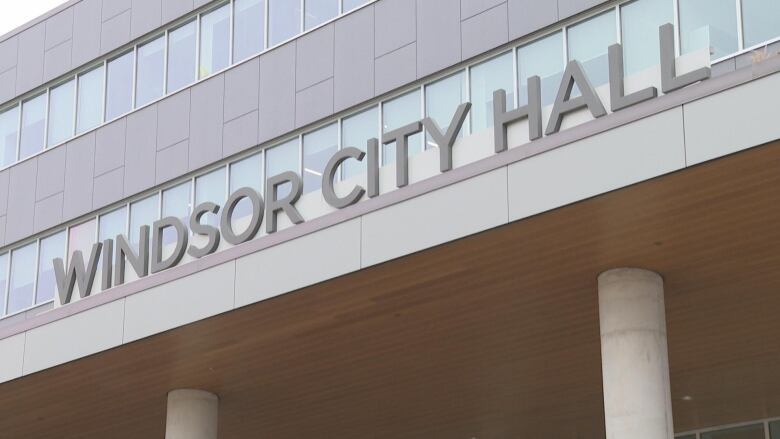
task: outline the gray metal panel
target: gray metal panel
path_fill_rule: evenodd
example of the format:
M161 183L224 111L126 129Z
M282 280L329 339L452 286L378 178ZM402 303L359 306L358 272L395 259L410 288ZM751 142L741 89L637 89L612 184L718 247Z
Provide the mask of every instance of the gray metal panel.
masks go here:
M69 40L46 51L44 57L44 68L43 81L48 81L65 73L71 69L72 42Z
M6 216L0 216L0 245L5 245L6 242L5 238L5 234L7 218Z
M213 0L194 0L194 8L198 8L208 3Z
M0 74L0 102L5 102L10 100L16 96L16 69L17 68L13 67L8 70Z
M558 9L560 18L563 19L598 5L607 2L604 0L558 0Z
M33 232L33 226L35 203L35 194L34 187L36 183L37 171L37 159L32 159L21 163L11 168L10 173L6 230L6 242L13 242L26 237Z
M0 215L6 215L7 211L9 196L9 179L11 171L9 170L5 170L0 173Z
M260 57L260 73L259 108L260 113L259 128L259 136L261 142L283 134L293 129L295 122L295 63L296 43L292 42L265 54Z
M162 7L162 0L132 0L131 38L135 38L155 29L161 25Z
M116 16L123 12L130 10L132 5L132 0L103 0L102 9L102 20L105 21Z
M334 25L330 24L311 33L303 36L297 41L296 84L296 90L300 91L313 85L321 82L333 76L334 42Z
M34 212L34 232L36 233L55 226L62 221L63 204L64 196L62 192L60 192L35 203Z
M224 97L224 73L194 86L191 90L189 167L190 170L199 168L222 158L223 117L224 109L223 103Z
M258 109L260 76L259 75L259 60L255 58L236 67L226 72L225 86L224 121L229 121Z
M506 3L506 0L461 0L461 19L464 20L468 18L478 14L502 3Z
M375 94L379 95L405 84L415 80L417 73L417 55L416 44L414 43L376 59L375 72Z
M20 94L28 91L42 82L43 74L44 49L45 37L45 26L43 22L31 28L26 30L19 35L19 42L17 64L16 93Z
M86 213L92 210L95 145L95 133L91 132L78 138L67 144L63 217L68 220Z
M74 6L74 25L73 40L72 67L77 67L94 59L99 56L102 24L101 12L102 2L99 0L83 0Z
M713 77L722 75L728 73L733 72L736 68L736 62L734 58L732 58L725 61L712 65L712 71L711 73Z
M14 36L4 41L0 42L0 72L5 72L17 65L18 37Z
M189 138L190 130L190 89L186 89L160 101L158 105L157 142L157 150L161 150Z
M296 94L296 126L300 127L330 115L333 111L333 79L329 79L301 91Z
M227 157L251 147L258 145L258 111L253 111L228 122L224 124L223 141L223 156Z
M107 172L118 168L124 166L126 135L126 119L122 118L97 130L96 135L95 166L95 176L101 175Z
M334 111L339 111L374 97L374 70L375 66L374 47L374 6L372 5L347 16L337 22L335 27L334 76Z
M118 201L123 198L124 176L124 168L118 168L107 173L94 177L93 209L97 209Z
M461 19L459 6L453 7L452 0L417 0L417 78L422 77L457 63L461 60Z
M523 0L508 0L508 14L509 38L513 39L521 37L558 21L558 10L557 3L553 1Z
M156 168L156 183L161 183L169 181L184 174L188 171L189 141L185 140L177 144L168 147L162 150L157 151Z
M463 59L467 59L506 43L508 39L507 6L505 3L465 20L462 24L462 55Z
M127 130L125 154L125 172L124 195L128 196L149 188L155 184L155 168L157 125L157 106L153 105L131 114L127 118Z
M38 156L38 172L36 188L36 200L42 200L51 196L64 190L65 172L66 148L61 147L49 150Z
M103 22L102 26L100 52L104 54L113 50L130 40L131 11L126 11Z
M415 41L417 37L416 18L416 9L415 0L385 0L378 2L375 6L376 10L375 15L375 55L378 57L405 46Z
M165 0L162 4L161 14L163 23L171 21L193 10L193 0Z
M50 18L46 20L45 43L45 49L49 49L71 39L73 31L73 7L66 9Z

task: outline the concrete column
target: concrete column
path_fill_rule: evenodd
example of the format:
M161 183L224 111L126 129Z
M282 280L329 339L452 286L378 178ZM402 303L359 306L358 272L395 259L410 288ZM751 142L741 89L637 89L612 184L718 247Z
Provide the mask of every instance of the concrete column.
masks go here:
M218 411L218 397L212 393L200 390L181 389L168 392L167 405L166 432L165 439L217 439Z
M664 301L663 279L657 273L635 268L620 268L604 272L598 278L600 328L606 439L673 439L673 428Z

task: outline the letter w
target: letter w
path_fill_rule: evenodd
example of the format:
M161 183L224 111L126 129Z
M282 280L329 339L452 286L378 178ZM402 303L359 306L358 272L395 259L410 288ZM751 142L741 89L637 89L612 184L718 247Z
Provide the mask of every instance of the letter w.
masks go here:
M80 299L89 296L96 274L98 257L102 249L102 243L95 243L92 248L88 264L86 268L85 267L83 255L81 251L75 251L70 258L69 265L66 273L63 258L57 258L53 261L60 303L65 305L71 301L73 290L77 282L78 285Z

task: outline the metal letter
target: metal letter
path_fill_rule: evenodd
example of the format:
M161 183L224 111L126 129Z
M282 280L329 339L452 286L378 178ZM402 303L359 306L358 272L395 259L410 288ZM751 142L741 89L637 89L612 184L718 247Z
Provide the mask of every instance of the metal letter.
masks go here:
M290 171L286 171L268 179L266 183L266 198L267 202L266 207L266 230L268 234L276 232L277 226L277 213L284 211L293 224L301 224L304 220L294 205L298 200L302 194L302 182L300 176L294 172ZM292 186L290 193L281 200L277 200L279 186L289 182Z
M340 165L345 161L350 158L362 161L366 153L355 147L347 147L333 154L325 168L322 179L322 191L325 201L330 205L339 209L347 207L358 202L365 192L364 188L358 185L352 189L350 193L344 197L340 197L335 193L334 184L335 177Z
M379 196L379 142L377 138L372 138L367 141L367 197L372 198Z
M249 187L244 187L237 190L231 194L226 203L226 208L223 210L220 221L220 228L225 240L232 245L237 245L250 240L255 237L260 228L264 215L264 201L257 191ZM249 224L245 230L239 234L235 233L232 226L232 220L233 214L240 201L244 199L250 200L252 206L252 210Z
M139 228L139 246L137 255L131 245L124 236L120 235L116 236L116 243L114 285L120 285L125 283L125 272L126 262L129 262L134 271L139 278L147 276L149 272L149 242L150 226L144 225Z
M674 26L668 23L660 27L659 32L660 44L662 92L666 94L700 81L710 78L712 70L708 67L704 67L680 76L676 76L676 60L674 42Z
M585 74L582 66L579 61L574 60L569 62L563 74L562 79L545 134L548 135L554 134L560 130L561 124L564 116L568 114L584 108L588 108L595 119L606 115L606 111L593 86L588 78ZM575 98L570 98L574 85L577 85L582 95Z
M419 121L398 128L383 135L382 140L383 145L389 144L395 142L396 144L396 186L400 188L408 185L408 138L422 131L422 123Z
M509 124L523 119L528 117L529 123L529 140L535 140L542 137L542 125L541 82L539 76L533 76L528 78L527 82L528 94L528 104L524 106L510 111L506 111L506 94L505 90L501 89L494 91L493 96L494 124L494 144L496 154L508 150L507 133Z
M457 107L446 133L442 133L440 128L436 122L430 117L424 119L423 122L427 132L438 146L440 159L440 172L446 172L452 169L452 149L459 133L461 130L471 107L471 103L463 103Z
M85 269L83 254L80 250L75 251L71 256L66 274L64 266L64 262L62 258L56 258L53 262L60 301L61 304L66 304L71 301L73 290L78 283L79 295L82 298L89 296L96 275L97 267L97 260L102 248L103 243L98 243L93 244L88 264Z
M649 87L625 96L623 48L621 44L615 44L609 47L608 51L610 86L610 97L611 111L616 112L637 104L657 97L658 92L656 87Z
M103 241L102 255L101 258L102 263L101 282L101 290L106 290L112 287L113 251L113 239L107 239Z
M191 243L187 251L190 255L196 258L200 258L216 251L219 245L220 239L219 230L211 225L200 223L201 219L206 213L217 214L220 208L217 204L210 202L204 202L195 207L189 221L190 230L195 234L207 236L208 240L204 247L200 248Z
M153 223L152 242L151 273L156 273L174 266L180 262L184 255L187 247L188 237L188 232L186 227L180 219L175 217L166 217ZM176 246L172 254L166 259L162 261L163 251L163 244L162 239L164 229L173 227L176 232Z

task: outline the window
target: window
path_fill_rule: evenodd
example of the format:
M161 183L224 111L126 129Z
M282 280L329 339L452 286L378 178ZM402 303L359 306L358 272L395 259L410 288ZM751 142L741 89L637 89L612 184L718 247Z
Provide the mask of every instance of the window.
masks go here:
M500 89L505 89L507 98L506 103L507 110L514 108L514 78L512 53L507 53L470 68L470 94L472 103L471 116L471 132L474 133L493 126L493 91Z
M142 106L162 96L164 87L165 43L162 36L142 46L139 46L137 50L138 55L137 66L136 93L136 107Z
M130 111L132 107L133 67L134 53L130 52L108 62L107 69L106 104L106 120L111 120Z
M301 22L301 7L300 0L269 0L269 46L273 46L293 37L300 32Z
M577 60L581 62L585 72L594 87L609 83L608 47L617 42L615 11L611 10L605 13L573 26L568 29L568 55L570 60ZM576 90L573 94L580 94Z
M420 89L416 90L383 103L383 134L394 130L419 120L421 117L421 102ZM422 133L411 136L408 140L408 154L411 156L423 150ZM395 143L391 143L383 146L383 165L395 163L395 156L396 152Z
M171 217L175 217L180 219L187 227L189 223L191 186L190 182L186 182L175 187L163 191L162 196L162 218ZM168 245L175 242L176 238L176 232L170 228L166 228L163 232L163 244Z
M195 206L205 202L212 202L222 207L226 199L226 181L225 168L221 167L216 170L196 178L195 183ZM219 220L218 215L204 215L203 224L209 224L215 227L219 225Z
M333 123L303 136L303 189L304 193L312 192L321 189L322 176L326 165L331 156L338 150L338 125Z
M770 435L771 439L780 439L780 421L774 421L769 423L769 427ZM5 266L4 264L0 262L0 269Z
M680 30L681 52L685 54L704 48L709 48L712 59L717 59L737 51L738 47L736 9L735 0L679 0L680 18Z
M305 29L307 30L317 26L335 17L339 14L339 0L305 0Z
M523 106L528 103L528 77L539 76L541 80L541 89L542 105L546 106L554 103L561 80L564 68L564 56L563 35L560 31L521 47L518 50L519 98L519 105Z
M0 255L0 316L5 315L6 305L7 282L8 270L8 262L9 258L8 253Z
M265 5L263 0L235 0L234 6L235 10L234 15L234 60L239 61L247 58L262 51L264 46L265 25L264 20Z
M624 49L624 72L629 75L646 69L653 66L660 64L659 29L662 25L674 22L673 5L667 0L638 0L621 6L622 34L622 41Z
M207 14L204 14L201 18L200 43L200 61L199 76L202 78L210 75L228 66L230 62L229 56L230 50L230 5L225 5Z
M139 247L140 239L140 227L146 225L151 227L154 222L159 218L159 195L154 195L139 201L133 202L130 206L130 220L128 241L133 247L137 251Z
M19 112L19 107L15 106L0 113L0 166L6 166L12 164L16 159L17 140L18 136Z
M102 66L78 77L78 95L77 118L77 133L82 133L97 126L102 122L103 117L103 92L104 72Z
M92 249L97 237L97 223L94 219L78 225L70 227L68 233L68 246L66 267L73 258L74 251L81 251L85 266L88 264ZM79 295L74 292L72 300L78 300ZM99 284L99 280L92 286Z
M168 50L167 91L170 93L178 90L194 82L196 71L196 22L193 21L169 32Z
M755 424L747 426L737 427L701 433L701 439L765 439L763 424Z
M347 12L360 6L366 4L370 0L343 0L343 12Z
M262 195L263 170L262 155L259 153L233 163L230 166L230 192L232 193L241 188L246 187L252 188ZM233 213L233 227L237 230L244 230L238 226L239 220L247 218L251 215L251 202L243 198L237 205Z
M38 262L38 276L36 288L36 296L35 303L38 304L44 303L53 299L57 290L56 279L53 264L55 258L65 258L65 240L66 234L64 230L56 234L40 240L40 246Z
M50 90L48 117L49 122L48 133L48 145L51 146L61 143L74 135L74 114L75 104L74 100L75 86L75 81L71 80Z
M425 88L425 102L426 116L433 119L443 132L447 130L454 114L458 106L467 100L465 75L461 72L448 77L428 85ZM426 138L426 148L431 147L439 147L428 134ZM461 138L466 128L464 127L459 134Z
M8 296L7 313L12 314L23 310L32 306L34 302L34 288L36 272L36 243L32 243L12 251L11 256L10 288Z
M299 144L297 138L280 145L270 148L266 152L266 180L283 172L290 171L299 174L299 168L300 164L299 157ZM290 183L278 186L278 200L288 195L291 189Z
M366 151L367 143L368 139L379 137L378 132L378 107L374 106L371 108L342 120L342 148L353 147ZM346 179L366 172L366 158L363 162L350 159L342 163L342 178Z
M126 235L127 215L126 206L102 215L99 218L98 239L99 243L109 239L115 240L118 235ZM102 272L102 252L98 259L98 270L96 275L95 284L97 289L101 291L102 287L100 280Z
M41 95L22 103L22 124L19 159L23 159L32 155L42 150L44 145L45 120L46 106L46 95Z
M744 33L744 47L751 47L780 36L780 3L776 0L742 0L742 17Z

